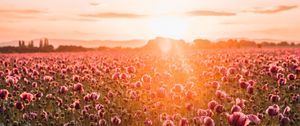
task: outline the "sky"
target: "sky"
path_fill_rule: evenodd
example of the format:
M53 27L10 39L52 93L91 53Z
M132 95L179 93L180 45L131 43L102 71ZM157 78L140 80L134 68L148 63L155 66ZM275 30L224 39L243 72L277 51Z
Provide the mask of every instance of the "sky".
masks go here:
M49 38L62 39L93 40L119 40L142 39L151 39L160 36L191 41L198 38L212 39L213 40L225 38L273 39L281 40L296 41L300 40L300 0L196 0L0 0L0 41L20 40L21 39L27 40L45 37Z

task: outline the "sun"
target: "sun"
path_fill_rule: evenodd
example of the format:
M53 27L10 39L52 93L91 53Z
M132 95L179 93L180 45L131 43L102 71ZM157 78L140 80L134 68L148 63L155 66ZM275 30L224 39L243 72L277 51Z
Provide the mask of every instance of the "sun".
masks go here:
M153 35L158 36L174 38L179 39L183 38L184 35L187 29L187 24L185 20L183 18L170 16L162 16L158 17L155 17L149 20L150 21L149 24L150 30L151 30Z

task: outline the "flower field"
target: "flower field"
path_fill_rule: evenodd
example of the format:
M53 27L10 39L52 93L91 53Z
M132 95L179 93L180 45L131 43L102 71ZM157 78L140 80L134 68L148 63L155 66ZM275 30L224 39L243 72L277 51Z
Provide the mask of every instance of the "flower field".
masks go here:
M53 125L72 126L109 126L113 125L126 126L215 126L239 126L256 125L279 126L300 125L300 49L233 49L194 51L175 54L137 53L133 51L110 51L75 53L42 53L20 54L0 54L0 125L30 125L49 126Z

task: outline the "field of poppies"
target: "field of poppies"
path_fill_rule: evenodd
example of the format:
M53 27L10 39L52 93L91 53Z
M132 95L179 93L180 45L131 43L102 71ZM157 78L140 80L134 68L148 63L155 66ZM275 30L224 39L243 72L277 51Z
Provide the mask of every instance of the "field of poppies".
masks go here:
M10 126L25 125L52 126L110 126L114 125L125 126L227 126L239 126L256 125L277 126L300 125L300 49L291 49L230 49L193 51L170 54L148 53L137 53L133 51L109 51L74 53L41 53L19 54L0 54L0 125Z

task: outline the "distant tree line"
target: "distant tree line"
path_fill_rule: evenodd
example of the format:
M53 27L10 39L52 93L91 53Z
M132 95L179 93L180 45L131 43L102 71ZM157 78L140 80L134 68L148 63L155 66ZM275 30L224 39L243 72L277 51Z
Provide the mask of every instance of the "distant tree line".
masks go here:
M43 39L41 39L40 42L39 47L35 47L33 41L29 41L26 45L24 40L20 40L17 47L15 46L10 46L0 47L0 52L5 53L17 53L34 52L50 52L54 51L54 47L53 46L49 44L49 42L47 38Z
M203 39L197 39L195 40L191 43L187 43L183 40L176 40L165 38L158 37L158 38L153 39L148 41L148 42L145 46L137 48L123 48L119 47L111 48L107 47L89 48L84 47L80 46L70 45L61 45L57 48L55 49L53 45L49 44L49 40L47 38L43 39L40 40L39 45L38 47L34 46L34 41L29 41L26 45L25 41L21 40L19 41L19 45L17 46L10 46L0 47L0 52L3 53L14 53L37 52L79 52L86 51L109 50L123 50L121 49L128 50L159 50L160 46L165 46L164 42L168 41L167 42L171 43L171 49L174 49L179 47L185 49L211 49L234 48L254 48L277 47L300 47L300 43L296 44L292 42L291 43L284 41L278 43L270 42L264 42L258 43L254 41L248 40L243 40L231 39L222 41L214 42L209 41L211 40Z
M285 41L283 41L278 43L270 42L264 42L258 43L254 41L248 40L243 40L231 39L224 41L212 42L208 40L204 39L197 39L193 41L193 46L194 44L195 48L207 49L222 48L252 48L250 47L254 48L271 47L300 47L300 42L299 44L295 44L294 42L289 43Z

